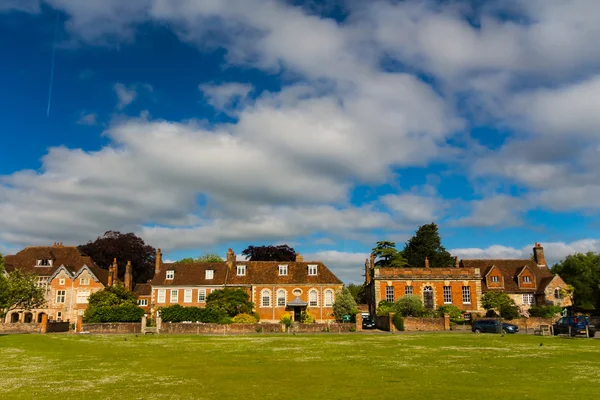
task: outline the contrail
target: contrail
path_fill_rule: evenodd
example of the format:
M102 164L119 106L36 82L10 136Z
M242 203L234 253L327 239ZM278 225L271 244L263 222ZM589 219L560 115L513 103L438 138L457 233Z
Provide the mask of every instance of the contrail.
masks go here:
M49 117L51 102L52 91L54 75L55 56L56 44L56 40L59 23L59 14L57 11L56 19L54 37L53 44L52 59L50 77L49 93L48 98L47 113L47 117Z

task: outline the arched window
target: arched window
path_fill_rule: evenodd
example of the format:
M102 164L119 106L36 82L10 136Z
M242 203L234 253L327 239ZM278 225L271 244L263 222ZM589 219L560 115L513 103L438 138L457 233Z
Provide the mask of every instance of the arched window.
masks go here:
M317 307L318 305L318 294L317 290L313 289L309 291L309 306L312 307Z
M560 288L556 288L554 291L554 295L555 299L561 299L562 297L561 293L561 289Z
M286 291L282 289L281 289L277 291L277 306L281 307L285 307L286 305Z
M262 307L270 307L271 305L271 292L268 290L266 289L261 292L261 301Z
M324 292L324 306L327 307L331 307L334 301L333 297L334 295L332 290L328 289Z

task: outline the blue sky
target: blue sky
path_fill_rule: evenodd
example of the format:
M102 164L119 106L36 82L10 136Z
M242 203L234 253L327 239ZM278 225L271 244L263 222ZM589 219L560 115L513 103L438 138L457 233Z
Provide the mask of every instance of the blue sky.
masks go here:
M359 281L364 258L377 240L390 239L402 244L423 223L438 222L444 245L459 257L528 257L533 242L542 242L552 263L575 251L600 250L597 234L600 187L598 154L600 83L600 33L594 16L600 13L598 1L490 1L476 8L466 1L235 1L115 0L82 2L71 0L0 0L0 114L3 143L0 179L0 251L11 253L26 245L83 243L109 230L134 231L173 260L212 251L224 254L229 246L239 253L248 245L288 243L310 258L323 260L346 281ZM55 53L50 112L47 116L53 48Z

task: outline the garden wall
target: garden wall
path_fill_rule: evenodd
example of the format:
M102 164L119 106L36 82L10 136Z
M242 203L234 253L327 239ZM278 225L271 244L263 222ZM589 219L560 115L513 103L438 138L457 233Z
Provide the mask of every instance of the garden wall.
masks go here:
M82 332L95 333L141 333L141 323L90 323L86 324L84 323L81 328Z
M0 333L41 333L41 324L37 323L0 323Z
M444 318L426 318L408 317L404 317L404 331L442 331L446 330L444 323Z
M390 331L391 325L390 317L388 316L376 316L375 320L376 328L380 330L389 331Z
M54 333L65 332L69 332L70 328L70 323L68 322L47 322L45 333Z

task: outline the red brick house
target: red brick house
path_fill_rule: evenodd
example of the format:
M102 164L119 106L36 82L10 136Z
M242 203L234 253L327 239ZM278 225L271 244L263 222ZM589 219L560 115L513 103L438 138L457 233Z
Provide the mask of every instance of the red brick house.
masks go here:
M262 322L278 322L284 313L290 313L297 321L302 311L309 310L318 321L333 320L332 307L336 293L342 289L342 282L321 262L305 262L299 254L295 262L273 262L237 261L234 253L230 248L225 262L213 263L198 262L194 263L163 263L160 248L157 253L155 275L150 282L151 288L150 310L155 316L160 307L176 304L184 306L205 306L207 297L212 291L227 287L244 288L249 295Z

